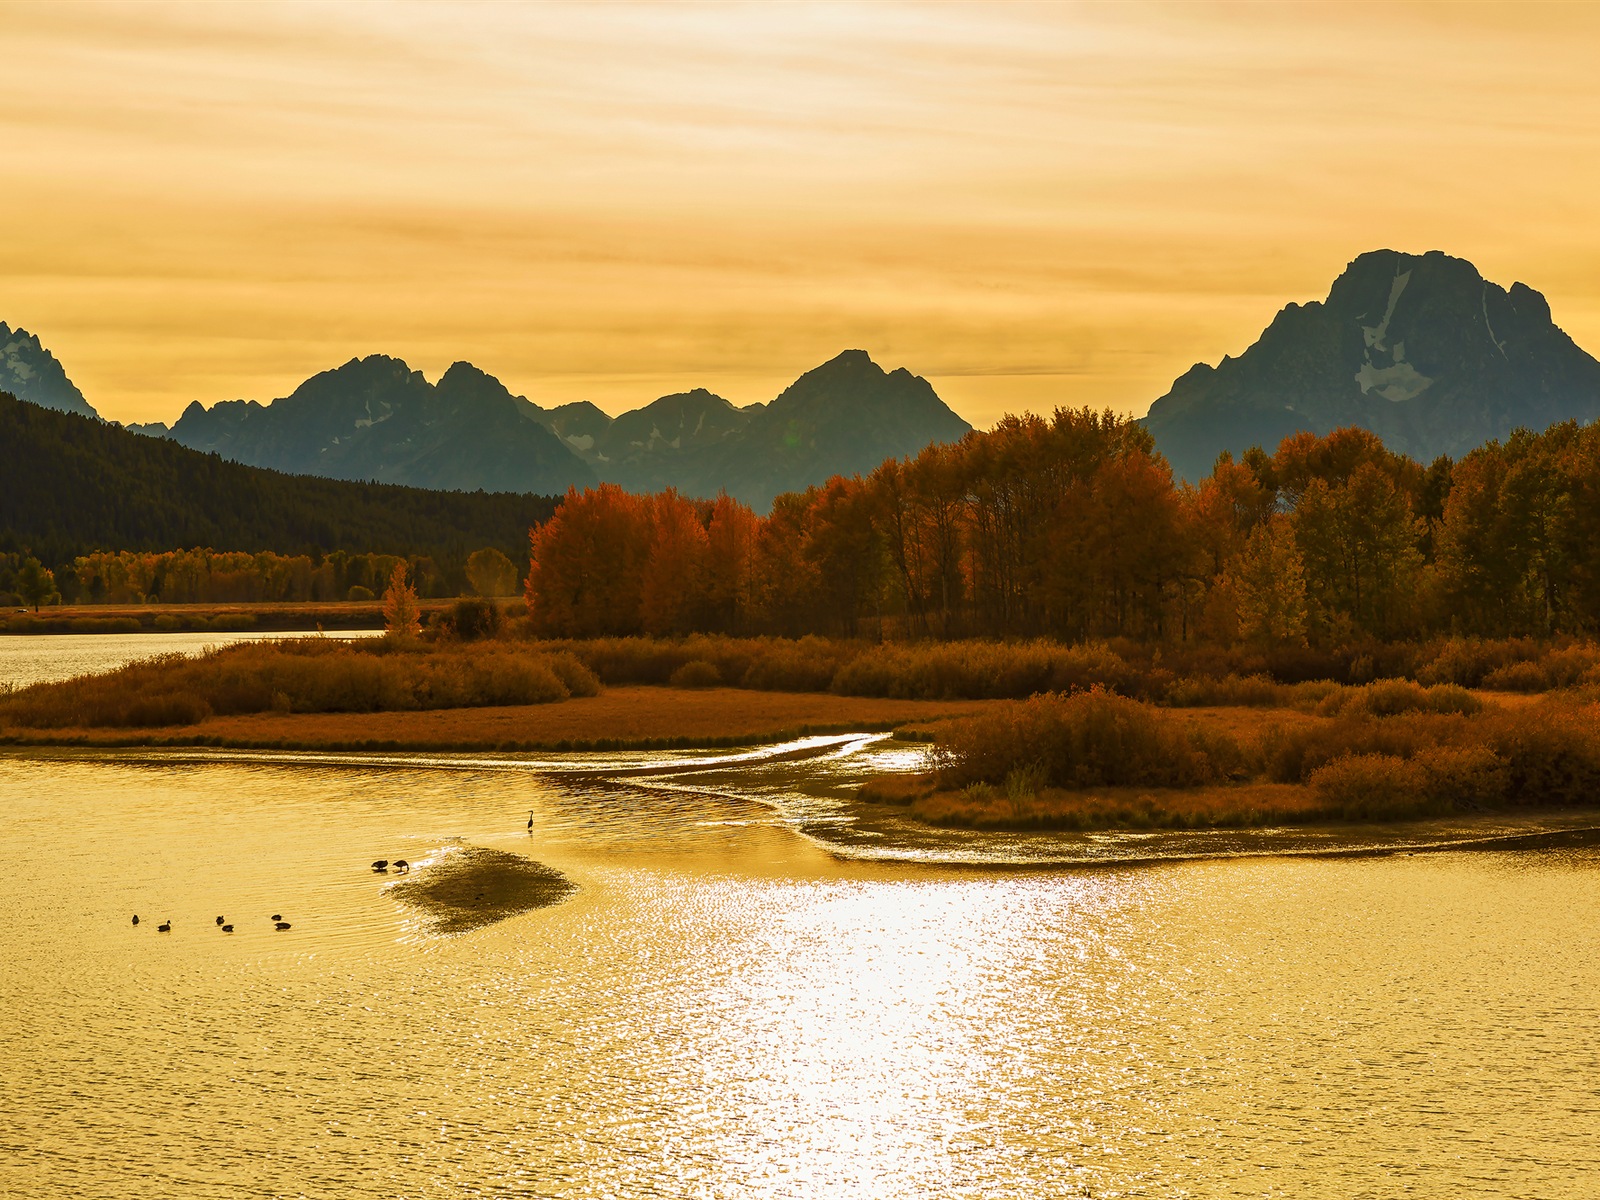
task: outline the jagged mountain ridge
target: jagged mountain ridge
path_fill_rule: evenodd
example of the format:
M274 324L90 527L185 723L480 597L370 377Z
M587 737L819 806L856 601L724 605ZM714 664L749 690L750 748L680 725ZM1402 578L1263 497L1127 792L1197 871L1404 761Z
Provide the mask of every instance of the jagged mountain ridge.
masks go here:
M19 399L55 410L91 417L99 417L51 352L42 345L39 338L20 327L14 329L0 321L0 389Z
M1420 256L1382 249L1361 255L1335 280L1326 301L1287 305L1243 355L1188 370L1150 409L1143 421L1180 477L1202 478L1224 448L1237 455L1254 444L1272 451L1283 438L1306 429L1321 434L1341 426L1359 425L1379 435L1390 448L1426 462L1443 453L1455 457L1522 426L1540 430L1564 419L1590 421L1600 415L1600 364L1554 324L1546 298L1521 282L1506 290L1485 279L1470 262L1434 250Z
M533 493L563 493L569 485L593 485L595 477L544 424L532 418L500 382L467 363L452 364L435 386L399 359L373 354L311 377L290 395L266 405L242 400L220 402L207 409L194 401L167 434L178 443L254 466L339 479L364 479L444 490Z
M190 405L167 435L183 445L254 465L292 472L450 489L556 493L606 480L639 492L673 487L688 495L709 496L723 490L763 510L777 494L823 482L832 475L870 471L886 458L916 453L931 442L958 439L971 428L920 378L903 369L885 373L864 351L851 350L806 374L773 402L740 407L704 389L669 395L614 419L586 401L545 410L470 364L457 362L434 386L399 359L372 355L311 378L288 397L263 405L250 400Z

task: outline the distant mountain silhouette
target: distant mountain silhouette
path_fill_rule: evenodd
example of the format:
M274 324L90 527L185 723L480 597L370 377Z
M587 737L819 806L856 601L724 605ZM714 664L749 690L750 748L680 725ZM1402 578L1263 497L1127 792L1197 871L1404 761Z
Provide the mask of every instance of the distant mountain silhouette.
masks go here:
M455 363L435 386L400 360L374 354L312 377L287 397L266 405L242 400L217 403L208 410L195 401L185 411L168 435L180 444L254 466L341 479L363 479L448 490L552 494L595 483L595 474L497 380L467 363Z
M6 322L0 322L0 389L22 400L55 410L93 417L99 416L67 376L63 368L50 351L43 347L38 337L19 327L13 330Z
M1247 351L1214 367L1198 363L1153 404L1144 422L1178 475L1193 480L1207 475L1221 449L1239 453L1255 444L1271 451L1285 437L1303 430L1321 433L1350 424L1378 433L1389 448L1426 462L1441 454L1456 456L1523 425L1539 431L1563 419L1590 421L1600 414L1600 364L1554 324L1544 296L1519 282L1507 290L1485 280L1472 263L1435 251L1416 256L1384 249L1360 255L1336 280L1325 302L1287 305Z
M959 440L971 427L941 401L927 381L903 369L885 373L863 350L849 350L802 376L771 403L740 407L704 389L670 395L612 419L589 403L571 404L539 414L604 480L638 492L673 487L690 496L711 496L722 490L764 511L776 495L821 483L835 474L869 473L885 459L918 453L930 443Z
M457 363L433 386L401 360L374 355L313 377L288 397L263 405L249 400L190 406L166 435L183 445L254 465L290 472L450 489L554 493L604 480L640 492L672 487L692 496L712 496L723 490L763 510L778 493L821 483L833 475L870 471L886 458L916 453L931 442L956 440L971 428L939 399L927 382L903 369L885 373L863 351L851 350L806 374L773 402L740 408L704 389L669 395L614 419L586 401L547 410L508 391L498 380L467 363Z
M849 350L805 374L769 404L736 411L747 414L742 425L699 445L684 464L680 489L691 494L710 494L720 487L763 510L779 494L824 482L829 476L871 472L887 458L914 455L931 443L957 441L972 427L944 404L927 381L902 368L887 373L862 350Z

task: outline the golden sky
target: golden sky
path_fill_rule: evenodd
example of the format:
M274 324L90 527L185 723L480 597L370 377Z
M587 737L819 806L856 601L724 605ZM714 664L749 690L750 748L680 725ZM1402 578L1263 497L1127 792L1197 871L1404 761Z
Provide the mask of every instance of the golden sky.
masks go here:
M434 378L454 359L469 359L544 406L587 398L614 412L696 385L743 403L769 399L795 376L849 346L924 375L977 426L1010 411L1089 403L1140 413L1191 363L1242 351L1286 301L1321 298L1347 261L1366 249L1442 250L1472 259L1492 280L1538 287L1578 343L1600 354L1600 8L1574 4L971 5L23 4L0 1L0 318L40 334L101 414L120 420L172 419L190 399L271 398L356 354L394 353Z

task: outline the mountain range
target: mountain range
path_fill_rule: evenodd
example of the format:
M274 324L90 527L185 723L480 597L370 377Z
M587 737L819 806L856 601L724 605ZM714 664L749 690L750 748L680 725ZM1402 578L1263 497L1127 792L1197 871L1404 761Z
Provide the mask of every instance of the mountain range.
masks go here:
M970 429L924 379L904 369L885 371L862 350L848 350L805 374L771 401L739 407L704 388L673 394L613 418L588 401L544 409L470 363L456 362L433 384L400 359L375 354L318 374L279 400L192 403L171 428L159 423L128 428L249 465L291 473L449 490L552 494L606 480L640 493L672 487L687 495L708 496L724 490L763 511L777 494L872 469L888 458L915 454L930 443L956 441ZM1381 250L1360 255L1337 277L1325 301L1287 305L1243 354L1189 369L1151 406L1143 422L1180 478L1203 478L1222 450L1273 449L1289 434L1358 425L1376 432L1390 448L1426 462L1441 454L1456 456L1522 426L1540 430L1567 418L1589 423L1600 415L1600 364L1556 325L1544 296L1520 282L1506 289L1486 280L1470 262L1435 251L1420 255ZM88 416L96 413L36 336L0 323L0 388L35 404Z
M1456 457L1487 441L1503 439L1519 426L1540 431L1561 420L1593 421L1600 413L1600 364L1556 325L1544 295L1519 282L1506 289L1486 280L1470 262L1435 251L1420 255L1381 250L1359 255L1334 282L1326 301L1285 306L1243 355L1191 368L1153 403L1144 422L1177 474L1194 481L1207 474L1222 449L1238 454L1254 444L1272 451L1283 438L1306 429L1321 435L1341 426L1358 425L1378 434L1389 448L1426 462L1441 454Z
M135 428L249 465L343 479L367 479L440 489L556 493L605 481L639 492L674 487L686 495L711 496L722 490L763 510L777 494L821 483L831 476L869 471L887 458L915 454L930 443L957 440L971 428L941 401L927 381L903 369L885 372L864 351L850 350L807 373L771 402L740 407L703 389L672 395L614 418L587 402L543 409L468 362L456 362L434 385L399 359L374 354L313 377L288 396L265 405L243 400L189 406L170 430L153 425Z

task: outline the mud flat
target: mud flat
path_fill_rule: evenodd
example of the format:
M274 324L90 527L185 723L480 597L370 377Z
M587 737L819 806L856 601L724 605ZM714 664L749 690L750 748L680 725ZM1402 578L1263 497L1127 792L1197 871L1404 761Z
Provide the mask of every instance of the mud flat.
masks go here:
M482 846L448 847L435 862L415 868L412 873L387 889L388 896L422 912L433 933L459 935L526 912L558 904L576 891L576 885L558 870L515 854Z

